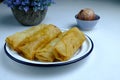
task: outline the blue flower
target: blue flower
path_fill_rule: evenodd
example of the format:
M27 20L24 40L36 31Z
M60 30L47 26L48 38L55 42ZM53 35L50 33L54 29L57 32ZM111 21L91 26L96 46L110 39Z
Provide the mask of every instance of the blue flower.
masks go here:
M29 8L30 7L26 6L23 8L26 13L29 9Z
M21 4L21 0L16 0L12 3L15 5L16 5L16 6Z
M8 7L13 8L18 8L20 10L24 10L26 12L31 8L36 12L38 10L42 10L47 9L50 5L54 3L54 1L52 0L4 0L4 5L5 3Z

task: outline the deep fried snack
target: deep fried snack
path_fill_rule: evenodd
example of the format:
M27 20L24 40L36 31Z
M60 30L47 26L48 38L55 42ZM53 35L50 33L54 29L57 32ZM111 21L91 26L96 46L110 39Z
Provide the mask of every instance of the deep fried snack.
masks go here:
M29 42L30 39L28 38L30 38L34 35L35 35L39 32L45 27L46 27L46 24L40 24L42 25L35 26L28 29L24 31L20 32L18 32L12 35L7 37L6 39L6 43L10 46L9 47L15 50L18 50L18 46L23 45L28 42Z
M35 56L35 53L38 48L41 49L46 45L52 40L58 36L61 32L60 29L55 26L50 24L51 25L47 25L47 27L43 28L41 32L40 32L34 36L33 35L30 39L30 42L28 42L24 45L19 47L19 53L21 54L26 58L30 60L34 60Z
M72 29L68 30L59 42L55 45L55 49L56 53L54 55L57 60L61 61L65 61L71 58L74 54L81 46L85 40L86 39L84 35L78 28L74 27Z
M7 43L9 47L16 51L21 55L26 58L30 60L36 60L48 62L59 61L65 61L71 58L74 54L82 45L86 38L85 37L85 36L78 28L74 27L67 31L63 32L61 32L61 30L55 26L51 24L47 25L46 24L43 24L33 27L21 32L18 32L12 35L7 37L6 39L6 43Z
M54 47L56 43L61 39L58 38L56 38L53 40L44 47L45 48L39 49L39 47L35 54L36 59L40 61L49 62L53 62L55 59L54 55L52 54L56 53L54 51Z
M45 46L45 47L41 49L42 48L38 48L35 53L35 56L37 60L47 62L52 62L56 60L54 54L56 54L56 53L55 49L54 51L56 43L58 43L64 35L66 32L62 32L64 33L61 33L58 37L54 39Z
M77 28L75 27L71 29L62 33L56 38L46 45L44 48L40 49L38 48L35 54L35 57L38 59L36 60L48 62L59 61L64 61L70 59L78 49L83 43L85 39L85 38L84 34Z

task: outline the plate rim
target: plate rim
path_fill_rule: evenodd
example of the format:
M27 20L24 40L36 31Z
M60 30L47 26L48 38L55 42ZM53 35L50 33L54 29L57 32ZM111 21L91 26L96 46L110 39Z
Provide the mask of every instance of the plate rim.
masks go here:
M91 47L89 51L82 56L73 60L64 62L63 63L49 64L37 64L23 61L16 58L11 55L10 54L7 50L6 46L7 44L5 42L4 46L4 50L7 56L14 61L19 63L31 66L43 67L47 67L60 66L71 64L79 61L85 58L89 55L91 55L89 54L93 51L94 45L94 44L92 40L89 36L85 34L85 36L89 39L91 43Z

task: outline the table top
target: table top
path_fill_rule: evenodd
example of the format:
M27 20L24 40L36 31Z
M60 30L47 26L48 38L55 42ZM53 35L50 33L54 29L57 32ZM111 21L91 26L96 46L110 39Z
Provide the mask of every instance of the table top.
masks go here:
M74 25L76 25L76 21L74 17L81 9L86 8L86 7L91 8L101 17L99 22L97 24L93 30L87 31L82 31L86 34L93 40L94 44L94 48L91 54L86 58L76 63L64 66L56 67L36 67L24 65L16 62L12 60L6 55L4 50L5 38L11 34L30 28L31 27L29 27L24 26L17 22L10 9L6 5L2 4L0 4L0 80L57 80L85 80L120 80L120 53L119 48L120 50L120 41L119 43L120 38L119 33L120 35L120 1L114 0L113 1L107 0L55 0L56 4L55 4L50 7L49 8L46 16L42 23L49 24L53 24L61 28L69 28Z

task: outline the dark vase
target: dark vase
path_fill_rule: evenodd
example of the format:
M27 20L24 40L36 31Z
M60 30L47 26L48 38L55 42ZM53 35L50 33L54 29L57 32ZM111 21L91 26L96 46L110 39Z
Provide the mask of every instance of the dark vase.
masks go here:
M47 12L47 9L43 10L39 10L35 12L33 9L29 9L26 13L24 10L20 10L17 8L12 8L12 11L15 17L18 21L19 22L24 25L27 26L32 26L40 24L45 17Z

